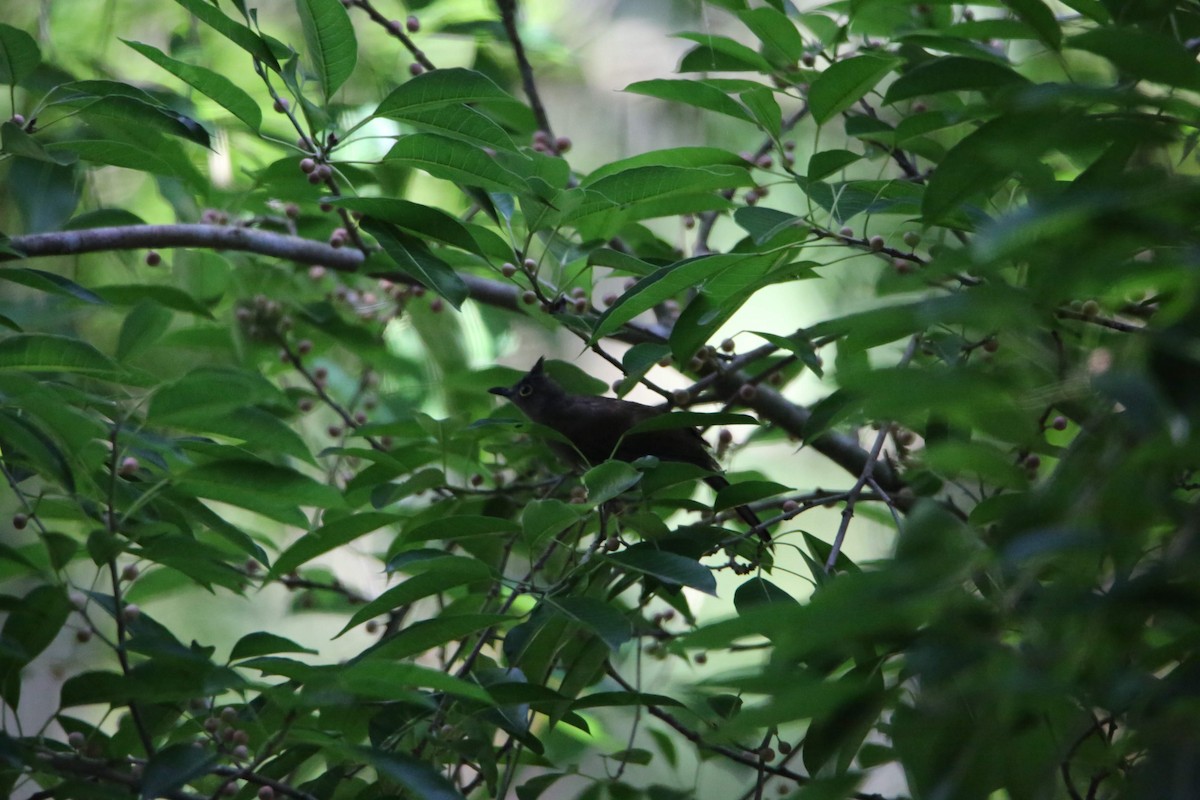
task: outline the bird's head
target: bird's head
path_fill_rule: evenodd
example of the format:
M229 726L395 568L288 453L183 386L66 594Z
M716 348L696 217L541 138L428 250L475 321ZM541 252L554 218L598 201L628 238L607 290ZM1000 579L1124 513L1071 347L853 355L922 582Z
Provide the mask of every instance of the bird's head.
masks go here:
M538 359L534 366L511 387L492 387L488 391L493 394L507 398L536 422L544 422L547 414L553 411L565 396L564 390L544 371L544 357Z

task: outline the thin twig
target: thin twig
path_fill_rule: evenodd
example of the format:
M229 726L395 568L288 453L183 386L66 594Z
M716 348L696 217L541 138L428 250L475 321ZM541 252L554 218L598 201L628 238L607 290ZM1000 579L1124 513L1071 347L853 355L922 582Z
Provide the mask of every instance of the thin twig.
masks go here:
M880 454L889 432L890 425L882 424L857 481L848 493L839 526L829 555L825 564L825 573L832 573L841 551L850 522L853 517L856 502L864 487L873 481L873 473L879 461ZM913 336L899 362L898 367L904 367L914 356L920 336ZM875 491L882 493L875 482Z

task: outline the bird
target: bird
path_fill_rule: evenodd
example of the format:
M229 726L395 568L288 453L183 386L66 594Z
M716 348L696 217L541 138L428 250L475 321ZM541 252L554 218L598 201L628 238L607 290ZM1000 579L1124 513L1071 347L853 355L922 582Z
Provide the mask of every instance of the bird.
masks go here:
M619 399L569 393L545 372L543 357L511 387L491 387L488 392L508 399L532 420L561 434L570 444L551 441L550 446L562 458L575 466L596 465L610 459L631 462L641 457L652 456L660 460L692 464L714 473L704 478L708 485L718 491L730 485L707 448L707 443L696 429L687 427L628 433L635 425L669 412L655 407ZM757 515L747 506L741 505L734 510L742 520L752 527L765 543L771 539Z

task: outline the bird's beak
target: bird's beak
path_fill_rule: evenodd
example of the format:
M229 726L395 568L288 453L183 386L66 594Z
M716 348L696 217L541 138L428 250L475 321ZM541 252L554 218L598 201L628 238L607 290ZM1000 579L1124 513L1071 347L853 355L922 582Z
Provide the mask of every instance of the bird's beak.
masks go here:
M512 389L508 387L490 387L487 392L497 395L508 398L512 396Z

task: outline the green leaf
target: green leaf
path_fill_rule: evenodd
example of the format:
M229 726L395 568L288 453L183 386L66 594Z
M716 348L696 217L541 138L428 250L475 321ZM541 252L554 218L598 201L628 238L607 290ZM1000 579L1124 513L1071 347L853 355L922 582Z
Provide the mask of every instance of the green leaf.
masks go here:
M678 68L679 72L750 71L768 74L773 70L770 63L758 53L749 47L728 37L702 33L680 33L677 37L697 42L699 46L686 53L681 60Z
M157 424L186 425L222 416L247 406L262 404L288 404L286 397L278 388L258 373L234 368L204 366L193 370L183 377L160 388L151 400L147 418Z
M796 605L797 601L789 594L775 584L760 576L756 576L749 579L738 587L734 596L735 607L739 613L743 613L749 608L760 604L775 603L785 603Z
M1053 50L1058 50L1062 40L1062 32L1053 11L1041 0L1004 0L1004 4L1008 6L1020 19L1036 31L1041 41Z
M78 115L103 133L111 136L110 141L118 139L123 135L137 135L142 138L154 131L185 139L206 147L210 146L209 134L198 122L161 104L154 97L123 94L120 84L96 81L67 84L67 97L59 102L79 107ZM165 160L164 154L158 153L159 160ZM146 144L134 139L132 143Z
M332 198L328 201L337 206L342 207L391 224L415 236L440 242L485 257L503 260L512 258L512 248L501 238L489 229L463 223L455 217L438 208L395 198L360 198Z
M226 552L187 536L180 534L167 534L146 539L136 552L139 557L170 567L187 576L208 590L214 584L236 592L242 591L245 583L244 576L226 562Z
M716 580L711 571L695 560L670 552L658 549L648 543L639 543L623 551L611 554L607 558L626 570L648 575L669 584L688 586L704 593L716 596Z
M428 71L410 79L394 90L381 102L374 112L374 116L398 119L408 119L417 114L446 107L479 102L496 101L513 104L518 103L513 97L485 75L477 71L456 67Z
M316 557L349 543L362 536L397 522L399 518L396 514L380 512L364 512L332 521L303 536L281 553L272 567L268 577L272 579L292 571Z
M792 487L769 481L739 481L718 491L714 504L714 510L723 510L781 494L790 491Z
M699 168L715 166L731 166L745 168L746 162L743 157L728 150L714 147L680 147L650 151L634 156L609 162L589 173L582 181L582 185L591 185L596 183L602 178L639 167L656 166Z
M522 178L507 170L481 150L469 144L433 134L412 134L400 138L387 154L386 160L416 167L436 177L471 186L478 186L489 191L527 191L529 187Z
M224 76L206 68L189 64L173 59L155 47L139 42L121 39L125 44L216 102L253 130L258 131L262 121L262 114L258 105L250 95Z
M548 596L542 602L557 613L595 633L610 649L615 651L632 637L632 626L626 616L608 603L593 597L562 597Z
M357 755L373 767L381 776L402 786L417 800L464 800L464 798L446 778L425 762L400 753L366 748L356 748Z
M150 800L175 793L190 781L207 773L220 760L220 755L213 748L199 748L189 743L181 743L166 747L152 755L146 763L140 784L140 800Z
M653 79L630 84L625 91L674 102L678 102L718 113L748 122L755 120L745 107L730 97L726 92L704 81L680 79Z
M868 54L835 62L812 82L809 92L809 107L814 119L819 124L823 124L858 101L901 62L898 58L877 54Z
M7 24L0 23L0 84L14 86L34 72L40 62L40 50L34 38L26 32Z
M465 538L498 534L512 534L520 530L516 523L508 519L497 517L463 515L445 517L429 522L422 523L406 528L403 535L404 545L440 539L455 541Z
M593 343L609 335L634 318L682 292L701 286L721 273L745 263L757 257L752 255L728 254L717 254L685 260L659 269L641 280L619 297L617 301L604 312L597 321L590 340Z
M363 229L374 237L400 269L443 297L455 308L460 308L462 303L469 296L469 290L465 282L446 262L434 255L420 239L403 232L397 226L370 218L363 220Z
M5 280L39 290L79 300L87 303L102 304L106 302L102 297L69 279L54 273L30 268L5 268L0 271L0 280Z
M29 159L63 166L75 163L78 159L73 153L63 152L56 153L46 149L41 142L10 121L4 121L0 126L0 152Z
M249 633L244 636L233 646L229 658L230 662L254 657L287 652L296 653L317 654L317 651L302 646L287 638L263 631Z
M603 691L593 693L579 698L571 703L572 710L582 710L593 708L631 706L644 706L653 705L666 708L675 707L683 707L683 703L676 699L665 695L642 692L618 691Z
M1000 117L986 123L956 144L944 157L930 178L922 200L921 211L926 222L933 224L943 221L971 198L991 193L1000 182L1017 170L1035 163L1042 152L1053 143L1065 124L1058 114L1043 113Z
M309 57L326 100L330 98L352 73L355 67L357 58L357 43L354 30L347 11L341 0L295 0L296 9L301 22Z
M497 614L457 614L416 622L406 627L394 636L379 643L364 654L367 658L387 660L399 660L413 656L452 641L456 641L491 628L514 621L513 617Z
M258 461L232 459L205 464L183 472L178 477L177 487L185 493L198 497L228 503L298 527L304 527L308 521L300 510L300 506L336 509L345 505L341 495L334 487L316 481L289 468Z
M848 150L837 149L814 153L810 158L806 176L809 181L816 181L828 176L861 159L863 156Z
M742 92L738 95L742 101L751 112L759 126L773 139L778 139L782 133L782 113L772 91L764 86L751 90Z
M46 334L19 334L0 340L0 374L6 371L35 372L67 372L103 378L116 378L123 374L122 367L85 342L70 337Z
M170 311L150 301L142 301L129 312L122 323L116 349L116 358L123 362L147 349L155 343L170 326L173 316Z
M588 501L593 506L598 506L618 496L641 481L642 473L629 464L621 461L608 461L590 469L582 476L582 480L588 491Z
M39 472L42 480L55 481L69 492L75 491L75 480L70 459L54 438L27 414L0 407L0 439L3 443L3 454L5 461L11 464L22 464Z
M502 151L516 151L516 146L508 133L497 123L476 109L468 106L447 106L423 111L410 112L403 120L418 129L441 135L483 148L491 148Z
M7 618L0 632L0 640L3 644L0 668L6 671L14 666L20 668L27 664L48 647L62 629L73 608L63 589L47 585L42 585L34 588L15 605L7 609Z
M111 284L96 288L95 294L105 302L115 305L136 305L144 301L150 301L167 308L211 319L212 315L208 308L184 291L173 286L146 284Z
M524 538L531 544L536 543L548 536L556 535L566 528L579 522L582 511L580 506L567 504L554 498L540 500L533 500L526 505L521 514L521 524Z
M793 65L800 61L806 50L803 38L793 22L782 12L774 8L764 7L752 10L739 12L738 17L755 35L763 44L767 55L782 64Z
M727 165L714 165L703 167L656 166L636 167L580 184L585 188L598 193L613 203L619 205L629 205L677 195L715 191L753 185L753 181L746 168Z
M225 15L215 5L203 0L174 0L180 5L205 24L228 39L258 60L263 62L273 70L279 73L280 65L265 41L250 29Z
M445 672L409 663L394 663L377 660L363 660L338 670L336 674L336 686L340 689L365 698L390 700L394 698L398 689L409 687L421 687L457 695L489 705L494 703L487 691L475 683L452 676ZM315 688L318 694L326 689L318 683Z
M1194 55L1173 38L1149 31L1130 27L1095 28L1070 38L1067 47L1085 50L1104 57L1121 71L1145 80L1195 91L1200 89L1200 66Z
M421 561L409 566L409 570L420 569L420 573L385 591L381 595L358 610L334 638L338 637L360 624L374 617L411 604L422 598L441 593L458 586L491 578L491 570L482 562L474 558L457 556L446 557Z
M1030 85L1029 81L1011 68L994 62L965 57L951 56L925 62L897 78L888 88L884 102L890 104L916 97L952 91L985 91L1017 85Z
M85 161L128 169L166 177L179 178L194 186L200 183L199 174L193 167L168 155L152 152L137 144L109 139L105 140L70 140L51 143L48 147L53 152L63 151L72 153Z

